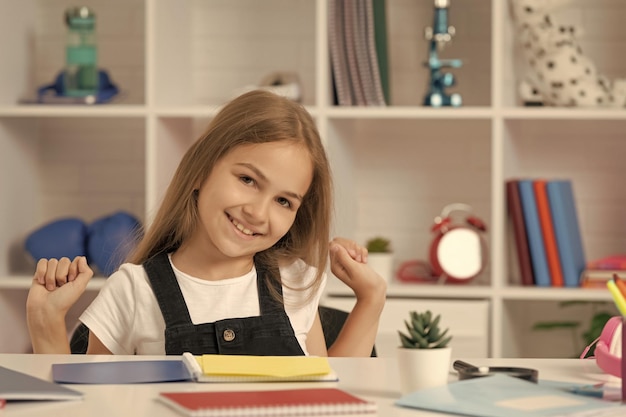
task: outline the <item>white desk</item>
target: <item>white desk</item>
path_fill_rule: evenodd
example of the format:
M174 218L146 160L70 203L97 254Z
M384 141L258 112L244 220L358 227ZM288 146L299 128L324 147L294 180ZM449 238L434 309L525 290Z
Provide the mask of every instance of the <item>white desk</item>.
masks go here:
M337 386L354 394L377 402L379 417L442 416L442 414L396 407L392 404L400 397L396 364L394 358L330 358L331 365L339 375L340 381L336 383L248 383L243 384L177 383L118 385L67 385L85 393L84 400L78 401L8 403L0 415L4 417L42 417L75 417L114 417L118 416L141 417L168 417L181 415L154 400L160 391L210 391L265 389L279 389L299 387ZM564 359L470 359L462 359L477 366L521 366L539 369L539 378L586 383L606 381L608 377L603 374L592 360ZM55 363L90 361L105 361L163 359L155 356L113 356L0 354L0 365L51 381L51 365ZM451 381L457 378L451 373Z

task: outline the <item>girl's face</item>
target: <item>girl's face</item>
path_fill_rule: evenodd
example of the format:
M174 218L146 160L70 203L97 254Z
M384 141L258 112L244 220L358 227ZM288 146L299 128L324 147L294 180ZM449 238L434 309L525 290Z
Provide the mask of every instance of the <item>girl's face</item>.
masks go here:
M288 141L262 143L238 146L217 162L211 173L199 189L198 206L200 223L191 239L196 244L200 243L203 252L217 260L227 258L249 258L256 253L269 248L288 232L294 221L298 209L311 183L313 174L313 165L308 151L303 145Z

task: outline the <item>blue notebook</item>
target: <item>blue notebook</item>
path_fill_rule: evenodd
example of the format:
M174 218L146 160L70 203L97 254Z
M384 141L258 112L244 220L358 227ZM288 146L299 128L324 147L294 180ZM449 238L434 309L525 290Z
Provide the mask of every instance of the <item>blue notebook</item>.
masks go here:
M93 384L121 384L193 381L192 375L182 360L141 360L139 361L116 361L52 364L52 371L53 380L58 383Z
M551 212L563 276L564 284L567 287L578 287L581 274L585 268L586 262L582 241L572 183L568 180L553 180L547 182L546 186Z
M591 410L621 411L614 415L626 415L626 406L622 406L618 403L606 401L593 397L568 393L566 388L555 387L553 383L542 385L541 381L537 384L507 375L495 374L496 375L458 381L439 387L424 389L402 396L395 404L404 407L450 413L469 416L492 417L536 417L559 416Z
M518 184L527 237L535 283L535 285L542 287L547 287L551 286L551 277L549 272L546 254L540 222L537 208L533 182L532 180L520 180Z

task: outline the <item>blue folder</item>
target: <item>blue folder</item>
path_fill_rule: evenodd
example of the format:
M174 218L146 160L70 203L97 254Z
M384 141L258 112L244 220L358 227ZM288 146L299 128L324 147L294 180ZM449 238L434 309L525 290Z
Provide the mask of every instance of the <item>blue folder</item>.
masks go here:
M83 393L46 380L40 379L24 373L0 366L0 399L8 401L30 401L39 400L43 401L56 400L78 400L83 398ZM0 409L0 416L2 412Z
M182 360L142 360L138 361L127 361L72 363L52 364L52 371L53 381L60 383L93 384L124 384L190 381L194 379Z
M537 417L560 416L592 410L611 409L615 410L617 415L626 415L626 406L620 407L620 403L605 401L598 398L570 393L567 388L576 384L563 383L559 386L553 382L545 383L534 383L507 375L495 374L496 375L475 378L455 382L439 387L423 389L407 394L396 401L396 405L404 407L464 415L469 416L492 417Z

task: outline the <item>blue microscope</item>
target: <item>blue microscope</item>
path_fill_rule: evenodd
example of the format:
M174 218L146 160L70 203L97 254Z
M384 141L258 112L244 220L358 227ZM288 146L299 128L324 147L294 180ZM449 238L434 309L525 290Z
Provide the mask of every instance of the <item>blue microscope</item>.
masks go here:
M429 27L425 28L425 39L430 42L428 60L425 64L430 70L429 88L424 100L424 106L441 107L445 106L460 107L462 103L462 97L457 93L447 94L445 90L455 84L455 79L453 73L441 71L444 68L459 68L462 64L461 60L457 59L440 59L437 54L450 42L455 33L455 26L448 26L448 9L450 4L450 0L434 0L434 19L433 28Z

